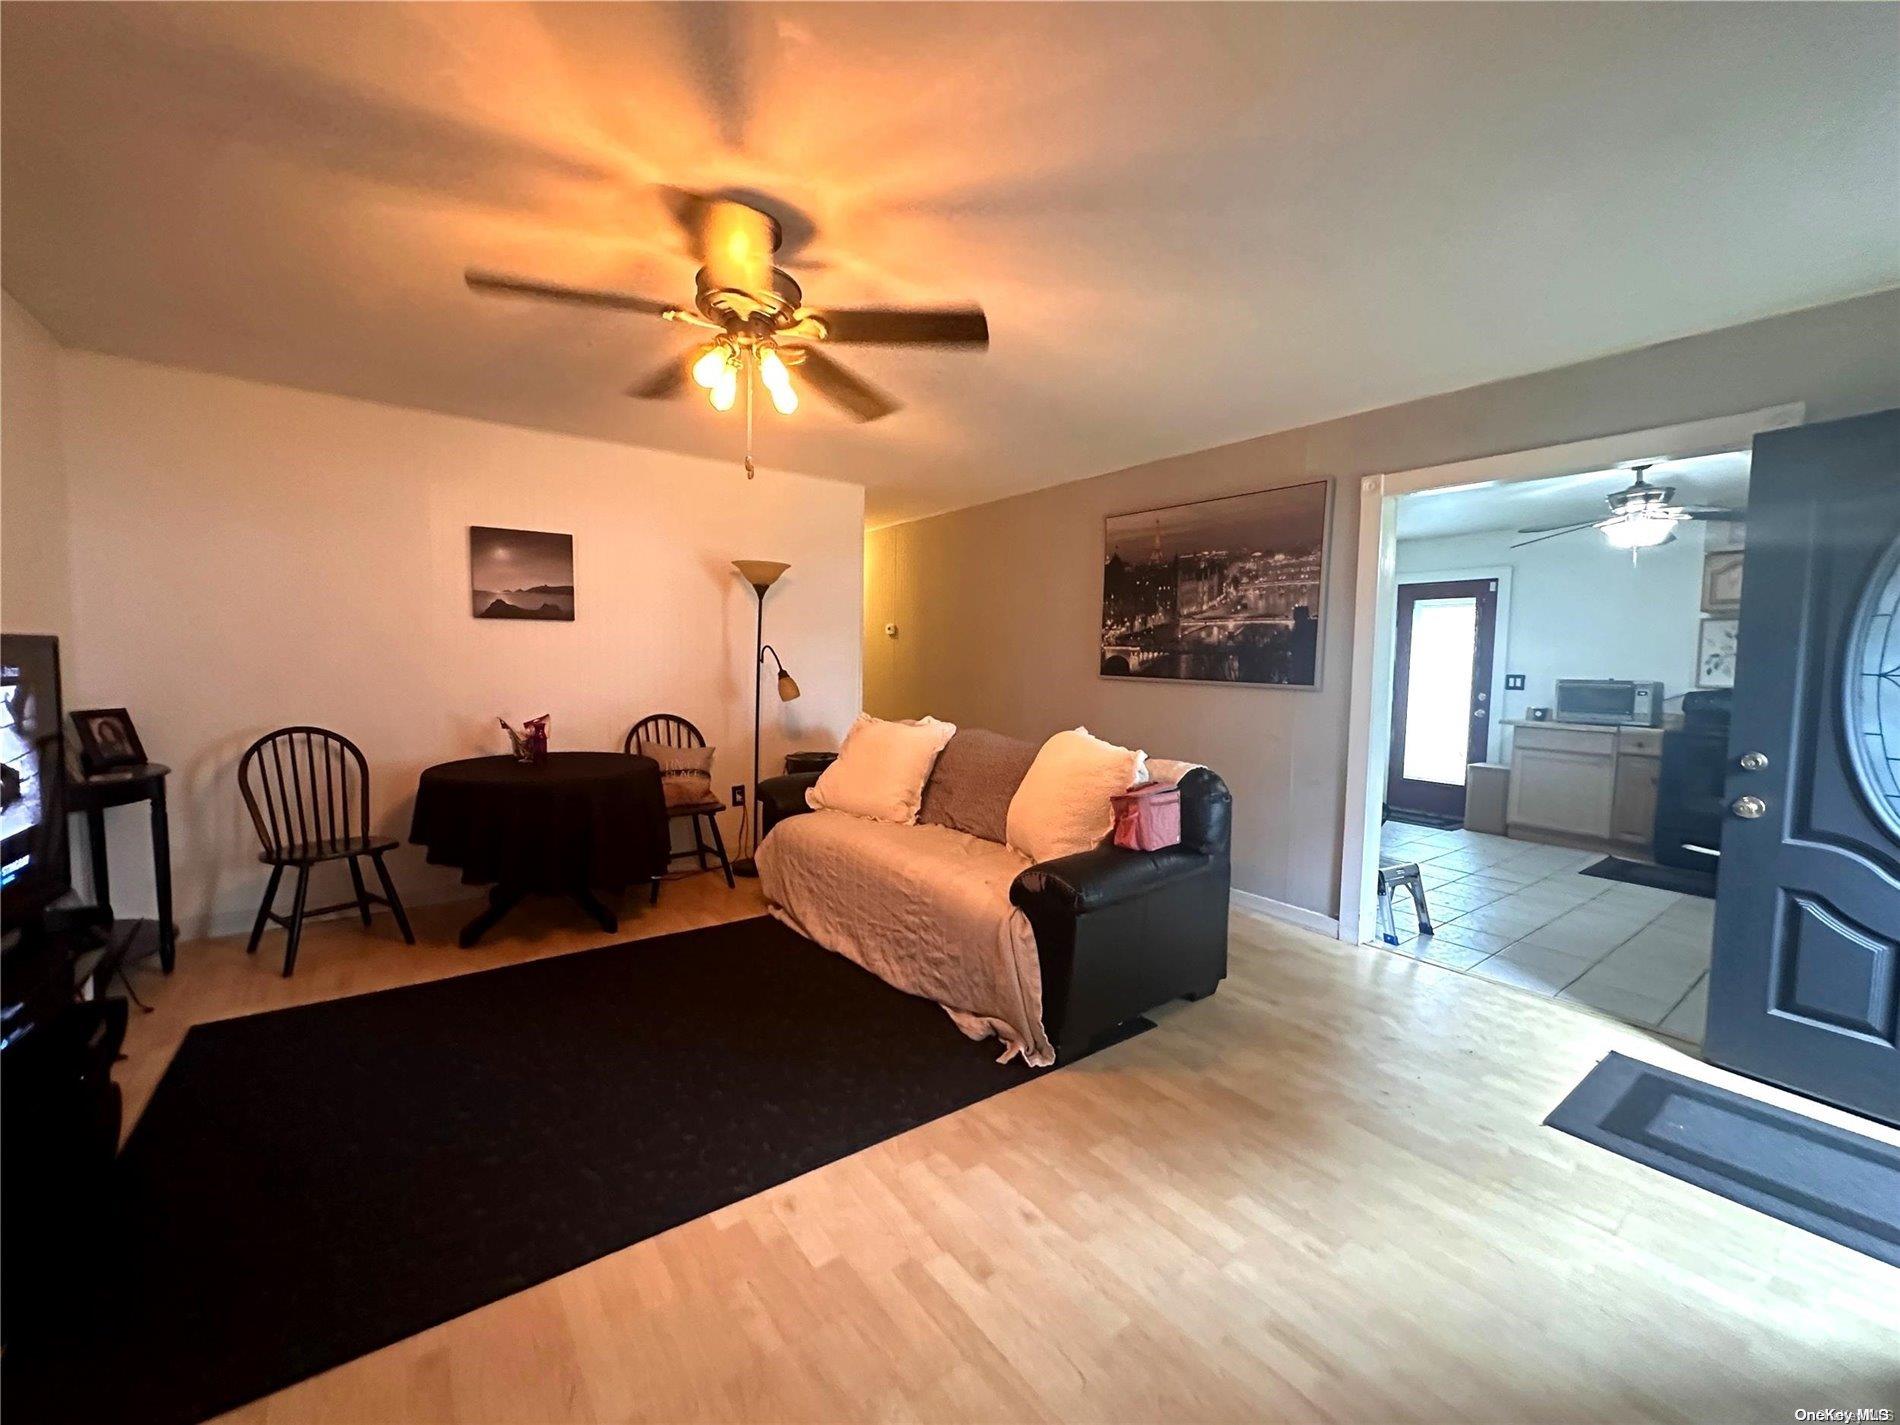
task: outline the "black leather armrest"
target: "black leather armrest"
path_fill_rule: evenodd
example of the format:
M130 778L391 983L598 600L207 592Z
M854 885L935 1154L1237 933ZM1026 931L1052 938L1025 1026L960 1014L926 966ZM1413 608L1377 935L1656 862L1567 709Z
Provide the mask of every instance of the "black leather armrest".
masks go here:
M1209 864L1209 855L1180 846L1153 852L1133 851L1109 845L1034 865L1019 874L1011 888L1011 902L1027 912L1050 911L1073 917L1139 896L1203 869Z
M770 831L779 821L809 811L805 793L819 779L820 772L781 775L763 780L758 784L757 793L760 836Z
M1182 844L1154 852L1131 851L1108 845L1030 866L1011 884L1010 901L1026 915L1035 936L1042 978L1044 1024L1060 1055L1074 1056L1132 1017L1177 997L1202 998L1215 992L1227 969L1231 796L1224 782L1209 769L1194 769L1181 778Z

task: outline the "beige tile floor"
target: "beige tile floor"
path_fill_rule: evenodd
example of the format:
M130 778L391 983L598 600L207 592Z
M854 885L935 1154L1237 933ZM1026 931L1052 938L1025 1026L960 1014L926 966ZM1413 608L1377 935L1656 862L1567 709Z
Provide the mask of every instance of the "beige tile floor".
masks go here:
M1579 875L1602 855L1459 829L1438 830L1393 822L1383 827L1382 854L1419 863L1434 933L1421 936L1408 895L1395 897L1398 953L1592 1009L1697 1045L1704 1027L1715 903L1703 898Z

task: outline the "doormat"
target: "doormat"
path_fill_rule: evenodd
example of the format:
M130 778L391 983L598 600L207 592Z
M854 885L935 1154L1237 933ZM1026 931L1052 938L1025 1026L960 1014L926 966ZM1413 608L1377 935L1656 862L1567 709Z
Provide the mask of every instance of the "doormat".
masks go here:
M1454 817L1424 812L1391 808L1386 808L1384 816L1384 821L1442 830L1462 828L1463 822L1462 817Z
M1691 868L1679 868L1632 861L1610 856L1580 870L1579 874L1701 897L1712 900L1716 898L1717 878L1714 872Z
M1546 1119L1546 1125L1894 1266L1900 1266L1900 1149L1703 1081L1699 1081L1611 1052Z

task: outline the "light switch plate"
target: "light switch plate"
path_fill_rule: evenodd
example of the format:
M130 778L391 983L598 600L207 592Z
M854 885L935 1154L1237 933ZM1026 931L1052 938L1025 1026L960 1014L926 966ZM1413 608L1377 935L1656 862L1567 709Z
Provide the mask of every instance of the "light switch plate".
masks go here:
M1506 691L1521 691L1526 689L1526 675L1520 674L1507 674L1505 682Z

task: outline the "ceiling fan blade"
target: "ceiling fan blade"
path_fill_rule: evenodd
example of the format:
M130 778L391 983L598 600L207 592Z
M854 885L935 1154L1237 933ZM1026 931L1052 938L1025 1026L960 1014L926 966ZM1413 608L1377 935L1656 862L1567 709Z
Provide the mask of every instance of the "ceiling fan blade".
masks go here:
M1563 528L1558 528L1546 533L1539 534L1536 538L1516 542L1509 546L1513 549L1522 548L1572 533L1596 527L1592 522ZM1520 531L1520 533L1533 533L1533 531Z
M548 299L581 305L630 311L650 315L660 315L672 308L673 304L625 293L573 287L472 269L464 275L471 290L490 294Z
M1741 523L1746 521L1746 512L1737 510L1713 508L1693 509L1683 511L1685 517L1691 520L1720 521Z
M691 378L691 368L699 353L700 348L694 348L657 369L646 378L629 386L624 394L637 399L654 400L671 398L686 394Z
M1542 534L1560 532L1590 527L1597 523L1594 519L1566 524L1520 528L1515 532L1519 534Z
M852 418L861 422L873 421L901 409L900 404L817 349L805 347L802 360L793 368L811 387L846 411Z
M898 345L909 344L988 347L989 333L986 316L979 307L935 309L823 309L818 313L828 330L827 340L833 343Z

